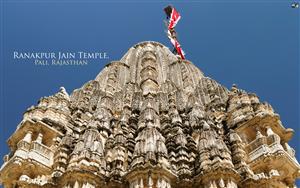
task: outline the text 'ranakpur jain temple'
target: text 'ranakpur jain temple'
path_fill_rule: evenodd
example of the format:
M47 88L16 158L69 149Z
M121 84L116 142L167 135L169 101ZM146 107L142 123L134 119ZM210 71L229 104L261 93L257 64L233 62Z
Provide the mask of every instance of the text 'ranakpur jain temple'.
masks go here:
M1 182L5 188L170 188L280 188L294 187L295 181L300 175L300 167L295 157L295 151L287 144L293 134L293 130L284 128L278 116L268 103L262 103L255 94L243 91L234 86L229 90L207 77L189 61L178 59L168 48L157 42L142 42L129 49L121 60L111 62L100 72L94 80L88 82L69 96L63 87L54 95L41 98L37 106L31 107L24 113L24 117L8 141L11 152L4 157L4 163L0 172Z

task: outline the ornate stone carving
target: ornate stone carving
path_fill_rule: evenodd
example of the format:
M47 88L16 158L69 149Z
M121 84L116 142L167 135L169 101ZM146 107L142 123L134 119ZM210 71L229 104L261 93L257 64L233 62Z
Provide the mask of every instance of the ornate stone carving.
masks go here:
M292 187L299 176L300 167L295 157L295 150L288 145L294 130L284 128L278 116L269 103L261 103L256 95L239 89L234 84L230 91L212 79L207 77L189 61L177 59L165 46L156 42L142 42L129 49L120 61L113 61L102 70L94 80L88 82L69 96L64 88L52 96L41 98L37 106L33 106L24 113L24 117L13 134L7 141L12 151L4 157L4 163L0 170L0 180L5 188L21 187L26 188L38 187L51 188L96 188L100 187L141 188L201 187L206 188L269 187Z

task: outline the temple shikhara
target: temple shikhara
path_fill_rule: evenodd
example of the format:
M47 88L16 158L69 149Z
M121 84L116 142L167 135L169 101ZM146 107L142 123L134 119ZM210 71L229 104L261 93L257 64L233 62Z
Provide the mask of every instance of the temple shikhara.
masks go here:
M283 126L279 117L269 103L261 102L255 94L246 92L234 85L229 90L205 75L189 61L174 55L168 48L157 42L147 41L132 46L121 60L109 63L95 78L74 91L69 95L63 87L55 94L40 99L37 105L26 110L22 121L17 126L16 130L7 140L11 152L4 157L4 162L0 170L0 181L4 188L290 188L295 187L295 180L300 177L300 167L295 157L295 150L287 144L293 135L293 130Z

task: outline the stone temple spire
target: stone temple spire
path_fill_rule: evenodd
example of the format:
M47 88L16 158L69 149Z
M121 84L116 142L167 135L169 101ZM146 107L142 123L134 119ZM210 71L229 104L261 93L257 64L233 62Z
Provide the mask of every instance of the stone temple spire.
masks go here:
M4 163L0 170L0 183L6 188L107 188L218 188L257 187L261 188L276 187L293 187L296 179L300 177L300 167L295 157L295 150L287 143L293 135L293 130L285 128L269 103L261 103L256 95L240 89L235 85L229 90L206 76L188 60L179 59L166 47L159 43L147 41L137 44L129 49L127 53L120 60L109 63L95 78L74 91L69 95L63 87L54 95L41 98L38 104L27 109L22 120L8 140L8 144L11 150L4 158Z

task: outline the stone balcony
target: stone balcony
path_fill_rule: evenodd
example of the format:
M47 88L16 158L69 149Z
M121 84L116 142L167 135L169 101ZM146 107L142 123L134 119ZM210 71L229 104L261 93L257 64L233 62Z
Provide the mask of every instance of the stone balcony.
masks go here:
M260 116L255 116L249 120L245 122L240 125L235 129L241 138L245 143L249 143L254 140L255 140L257 130L261 130L264 132L266 132L267 127L272 127L272 131L277 134L282 142L288 142L292 137L294 133L294 130L289 128L286 129L282 124L280 120L278 115L270 116L272 115L266 115L262 117Z
M28 155L29 155L29 157L43 164L48 167L51 167L53 163L53 158L54 152L48 147L44 145L37 142L33 142L31 145L31 148Z
M62 135L63 134L56 130L52 127L45 123L41 121L36 122L30 119L23 119L18 126L17 130L11 135L7 141L8 144L11 150L14 151L17 149L17 144L24 138L26 134L30 131L32 132L32 138L36 138L40 132L43 136L43 141L44 145L48 146L52 146L54 143L54 138L56 138L62 136Z
M60 133L52 128L46 124L42 122L36 122L29 120L23 120L19 125L17 130L13 134L7 141L9 145L11 150L10 154L6 155L4 158L4 163L1 168L0 171L1 178L0 183L6 181L6 179L13 179L17 181L21 175L28 175L32 177L39 174L50 174L53 163L53 159L55 146L54 140L60 136Z
M26 140L22 140L17 144L17 148L15 152L11 154L11 156L6 155L4 163L1 168L0 171L1 178L0 182L7 182L7 179L11 179L17 182L21 183L23 182L19 182L19 178L25 175L33 178L41 174L50 174L53 161L53 151L48 147L41 143L37 140L32 142L27 142ZM11 183L5 186L11 186ZM27 186L23 185L26 187L30 187L34 186Z
M51 167L53 163L53 158L54 152L48 147L38 141L29 142L25 140L21 140L17 145L17 149L10 155L6 155L5 159L5 163L3 165L1 169L1 172L8 165L16 164L21 166L23 162L30 162L42 164L43 168L51 168Z
M260 157L265 155L269 155L277 153L285 154L286 155L293 160L295 160L295 152L286 142L284 146L281 144L281 140L280 138L277 134L273 132L271 128L268 128L267 134L269 134L266 136L262 135L258 130L257 132L256 139L251 142L247 145L246 150L248 151L249 157L250 162L254 161Z
M279 173L282 180L291 183L286 177L299 177L300 175L298 171L299 167L299 164L295 158L295 151L286 143L281 141L280 137L275 133L273 132L271 128L267 128L267 135L262 135L258 130L256 135L256 139L249 143L246 147L246 151L248 154L248 162L252 170L256 173L266 173L260 170L264 166L269 166L265 171L275 170ZM281 144L284 143L284 145Z

